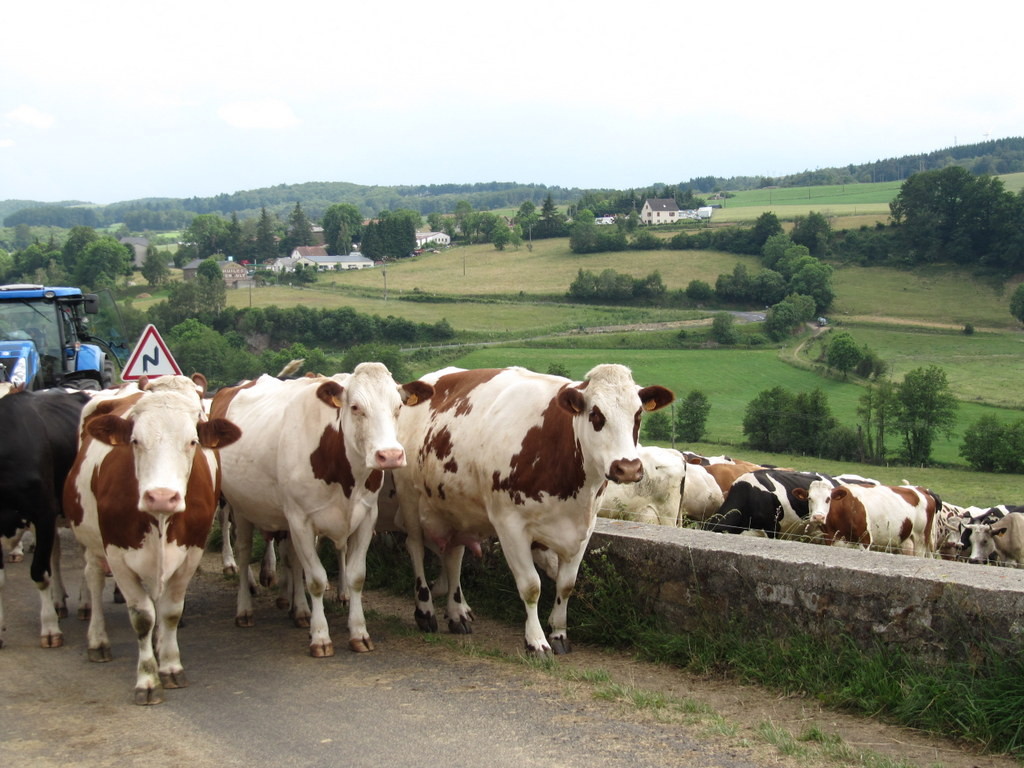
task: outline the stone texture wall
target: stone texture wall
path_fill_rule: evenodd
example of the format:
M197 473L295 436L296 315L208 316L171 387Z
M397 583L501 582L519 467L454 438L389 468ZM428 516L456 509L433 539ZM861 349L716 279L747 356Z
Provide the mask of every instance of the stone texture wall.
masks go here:
M936 661L988 653L1024 651L1024 569L978 565L752 537L600 519L589 547L601 551L635 586L645 609L662 618L668 627L682 632L737 623L753 632L774 634L806 631L816 636L844 632L865 650L889 644Z

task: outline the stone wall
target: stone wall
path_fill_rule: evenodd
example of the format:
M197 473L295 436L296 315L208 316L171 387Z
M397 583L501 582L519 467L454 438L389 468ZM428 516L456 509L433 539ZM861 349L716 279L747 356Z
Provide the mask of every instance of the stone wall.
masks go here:
M751 632L772 634L806 632L819 636L843 631L867 651L881 642L936 660L1005 651L1020 653L1024 648L1024 569L978 565L736 535L599 519L589 547L601 551L634 585L645 609L659 616L669 628L682 632L740 624Z

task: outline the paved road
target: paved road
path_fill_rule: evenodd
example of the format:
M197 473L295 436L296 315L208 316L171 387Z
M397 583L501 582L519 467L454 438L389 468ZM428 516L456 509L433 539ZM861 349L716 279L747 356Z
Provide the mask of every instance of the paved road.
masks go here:
M88 663L85 654L85 624L74 617L80 573L71 539L64 546L71 618L62 621L66 646L48 651L38 647L38 599L27 575L27 563L7 564L7 644L1 649L0 752L4 766L100 768L150 765L225 768L233 766L386 766L390 768L436 766L634 768L638 765L743 767L757 765L743 750L714 742L697 731L668 726L612 703L595 700L589 691L574 693L570 684L542 671L453 648L448 641L430 642L412 630L411 601L399 601L404 618L392 616L395 598L371 593L367 601L377 651L363 655L347 651L343 617L330 618L338 655L324 660L307 656L307 631L294 628L266 594L256 602L257 627L246 631L233 626L234 587L219 574L219 557L209 554L191 590L180 640L190 687L167 691L164 704L145 708L132 704L136 651L124 605L112 605L109 582L105 602L114 658L109 664ZM511 650L522 646L520 627L495 628L500 634L487 639Z

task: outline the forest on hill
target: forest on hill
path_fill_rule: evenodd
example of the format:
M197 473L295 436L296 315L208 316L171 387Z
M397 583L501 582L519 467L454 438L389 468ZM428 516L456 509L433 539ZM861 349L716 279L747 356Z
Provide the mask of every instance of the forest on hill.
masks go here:
M491 181L486 183L371 186L342 182L314 182L287 184L202 198L149 198L98 206L80 201L49 203L20 200L0 201L0 215L4 226L106 227L123 222L131 232L166 231L184 228L198 214L236 215L239 219L258 218L263 209L282 218L298 203L310 218L319 219L331 205L344 202L355 206L367 219L383 211L409 209L424 214L453 212L460 201L469 203L476 211L518 207L528 201L538 205L549 196L560 205L574 204L588 193L623 192L619 190L585 190L546 185ZM959 165L974 174L1003 174L1024 171L1024 137L1012 137L833 168L816 169L774 178L762 176L698 177L672 184L657 183L643 189L627 190L636 199L677 195L707 195L720 191L737 191L770 187L788 187L902 181L914 173Z

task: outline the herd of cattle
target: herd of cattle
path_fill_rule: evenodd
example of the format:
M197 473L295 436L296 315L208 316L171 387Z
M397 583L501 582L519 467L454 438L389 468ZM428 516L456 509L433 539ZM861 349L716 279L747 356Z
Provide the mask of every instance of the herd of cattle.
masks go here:
M931 489L911 485L891 486L857 475L837 475L768 467L724 456L708 457L661 447L643 446L638 449L647 473L640 482L632 486L610 486L600 501L602 516L665 525L691 525L718 532L743 533L922 556L933 556L979 563L995 562L1024 567L1024 506L1002 504L986 508L946 503Z
M249 563L255 530L281 541L283 595L297 623L309 627L311 656L334 654L324 607L328 576L316 550L319 537L332 541L339 552L339 594L348 601L349 648L359 653L374 650L361 605L368 547L375 530L402 530L414 569L415 623L425 631L438 631L433 598L443 596L449 631L470 633L473 614L459 583L465 547L479 553L482 541L497 536L526 610L525 647L536 654L568 653L567 605L598 514L677 526L690 519L715 532L757 532L924 555L993 557L1022 564L1024 510L957 508L922 487L888 487L862 477L795 472L638 445L641 416L672 403L673 393L661 386L639 386L623 365L598 365L581 382L514 368L477 370L445 369L401 385L381 363L362 363L351 373L286 379L267 375L207 395L204 377L165 376L99 392L0 392L0 420L7 438L0 449L0 536L13 537L32 526L37 543L29 570L41 596L41 645L47 649L63 645L59 619L67 614L56 527L69 524L86 555L78 615L88 619L88 659L100 662L111 659L100 596L108 573L125 599L138 646L135 703L158 704L164 689L187 685L176 636L185 598L217 512L235 525L240 563ZM254 623L250 568L238 571L236 625ZM556 595L546 636L538 615L540 568L556 583ZM432 584L426 576L425 550L438 554L442 572ZM0 552L0 648L6 628L3 614L4 558ZM277 569L267 562L260 581L269 583Z

